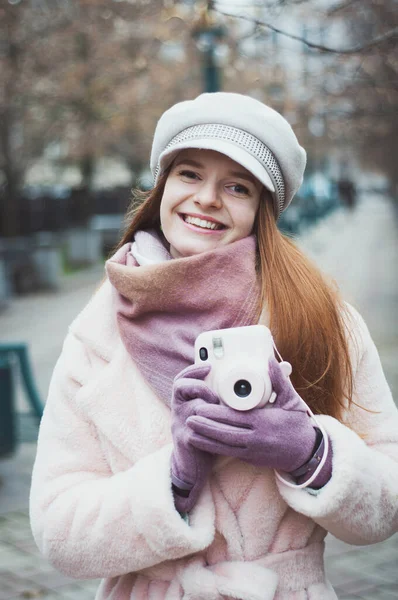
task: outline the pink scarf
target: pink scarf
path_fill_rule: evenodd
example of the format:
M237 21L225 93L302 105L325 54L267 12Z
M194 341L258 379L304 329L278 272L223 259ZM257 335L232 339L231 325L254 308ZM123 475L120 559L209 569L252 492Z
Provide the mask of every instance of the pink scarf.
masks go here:
M255 237L251 236L217 249L187 258L172 259L154 232L137 232L134 244L125 244L106 264L107 275L113 287L118 326L122 340L129 353L150 385L161 399L169 405L174 377L184 368L194 362L194 342L199 333L210 330L250 325L255 323L259 290L255 271L256 249Z

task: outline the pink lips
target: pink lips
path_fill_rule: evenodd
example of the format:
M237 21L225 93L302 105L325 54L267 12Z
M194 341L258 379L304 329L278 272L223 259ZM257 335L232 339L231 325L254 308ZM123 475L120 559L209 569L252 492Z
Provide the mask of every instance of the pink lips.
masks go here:
M224 227L224 224L221 222L212 217L205 215L204 215L197 213L181 213L180 216L183 215L197 218L215 223Z
M213 234L213 235L222 233L226 229L225 226L221 229L210 229L202 228L186 222L183 217L183 214L179 214L180 219L186 227L197 233L206 234L204 235L209 235ZM213 222L219 225L223 225L223 224L213 218L197 214L191 213L184 213L184 215L195 217L208 221Z

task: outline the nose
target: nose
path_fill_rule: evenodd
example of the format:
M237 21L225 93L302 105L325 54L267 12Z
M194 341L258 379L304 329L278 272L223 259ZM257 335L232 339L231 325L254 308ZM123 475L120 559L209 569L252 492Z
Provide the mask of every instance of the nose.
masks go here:
M220 208L222 204L222 200L217 185L211 181L203 182L203 183L199 190L197 190L194 200L195 204L202 206L204 208Z

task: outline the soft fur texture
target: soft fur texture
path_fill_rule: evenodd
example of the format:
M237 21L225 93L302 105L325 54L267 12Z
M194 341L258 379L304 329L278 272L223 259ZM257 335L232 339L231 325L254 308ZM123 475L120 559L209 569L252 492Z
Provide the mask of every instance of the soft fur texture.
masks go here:
M105 578L96 596L97 600L219 600L226 597L244 600L328 600L337 598L325 576L323 562L325 529L351 544L379 543L398 530L398 414L382 371L377 351L361 318L353 311L352 327L357 343L353 345L357 402L374 413L354 406L345 414L345 425L328 416L320 417L333 445L333 472L331 480L314 496L305 490L292 489L277 481L272 470L252 466L234 459L217 458L213 472L187 522L176 512L171 491L170 460L171 453L170 410L153 392L129 356L119 336L112 306L111 287L107 281L72 325L54 373L41 426L31 492L31 525L38 547L58 569L76 578Z

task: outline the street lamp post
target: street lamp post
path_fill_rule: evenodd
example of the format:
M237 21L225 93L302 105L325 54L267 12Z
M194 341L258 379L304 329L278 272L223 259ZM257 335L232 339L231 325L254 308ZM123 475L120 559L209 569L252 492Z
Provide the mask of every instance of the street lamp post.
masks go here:
M206 5L201 11L192 28L192 36L195 40L198 48L202 54L203 87L205 92L218 92L221 88L220 70L217 64L215 55L218 43L222 41L226 34L225 27L215 22L212 12L214 1L209 0Z

